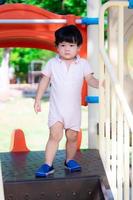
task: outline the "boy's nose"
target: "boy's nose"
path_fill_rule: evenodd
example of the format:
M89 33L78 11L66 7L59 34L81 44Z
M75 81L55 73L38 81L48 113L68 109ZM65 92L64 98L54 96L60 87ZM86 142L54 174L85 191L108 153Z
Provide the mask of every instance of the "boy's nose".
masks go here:
M66 47L65 50L68 51L71 49L68 47Z

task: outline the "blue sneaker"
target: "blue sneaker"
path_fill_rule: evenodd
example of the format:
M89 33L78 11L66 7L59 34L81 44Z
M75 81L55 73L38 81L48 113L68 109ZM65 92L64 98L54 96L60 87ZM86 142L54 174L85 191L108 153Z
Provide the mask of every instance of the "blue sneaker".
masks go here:
M81 171L81 166L74 160L69 160L67 163L65 160L65 168L71 172L74 172Z
M54 173L54 169L53 166L49 166L48 164L43 164L35 173L36 177L46 177L51 174Z

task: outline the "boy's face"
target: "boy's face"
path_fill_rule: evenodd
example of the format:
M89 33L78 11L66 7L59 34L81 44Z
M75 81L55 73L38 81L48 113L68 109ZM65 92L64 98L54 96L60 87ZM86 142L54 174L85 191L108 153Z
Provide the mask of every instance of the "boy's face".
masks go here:
M74 43L64 42L66 41L59 43L58 47L57 45L57 50L62 59L67 60L71 60L75 58L75 57L78 53L80 49L80 46L76 46L78 45Z

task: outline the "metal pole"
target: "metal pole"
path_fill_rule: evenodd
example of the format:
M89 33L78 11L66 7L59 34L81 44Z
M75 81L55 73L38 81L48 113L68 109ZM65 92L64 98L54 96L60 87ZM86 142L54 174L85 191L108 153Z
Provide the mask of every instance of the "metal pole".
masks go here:
M92 69L94 72L95 77L99 78L99 54L98 29L99 29L98 25L94 24L88 26L88 37L87 35L88 41L88 48L87 46L88 52L88 59ZM89 148L98 148L97 133L96 127L97 127L99 112L98 114L99 106L98 104L90 104L89 102L88 107L88 144ZM100 0L94 0L96 1L90 0L88 0L87 3L87 13L88 11L87 17L90 18L99 18L99 12L101 3ZM89 87L89 96L98 96L98 90L93 88Z
M0 24L62 24L67 23L67 20L65 19L0 19Z
M0 24L63 24L67 23L67 19L0 19ZM93 18L83 17L85 18L75 19L75 23L78 24L83 24L87 25L92 24L98 24L99 22L98 18Z

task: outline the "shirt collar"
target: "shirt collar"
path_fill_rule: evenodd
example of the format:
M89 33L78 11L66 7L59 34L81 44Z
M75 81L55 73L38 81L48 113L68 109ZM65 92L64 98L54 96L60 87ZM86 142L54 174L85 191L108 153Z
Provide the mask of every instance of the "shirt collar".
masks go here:
M79 61L80 59L80 57L81 56L77 55L74 60L74 62L76 65ZM58 53L56 56L56 59L61 63L63 61L60 57Z

